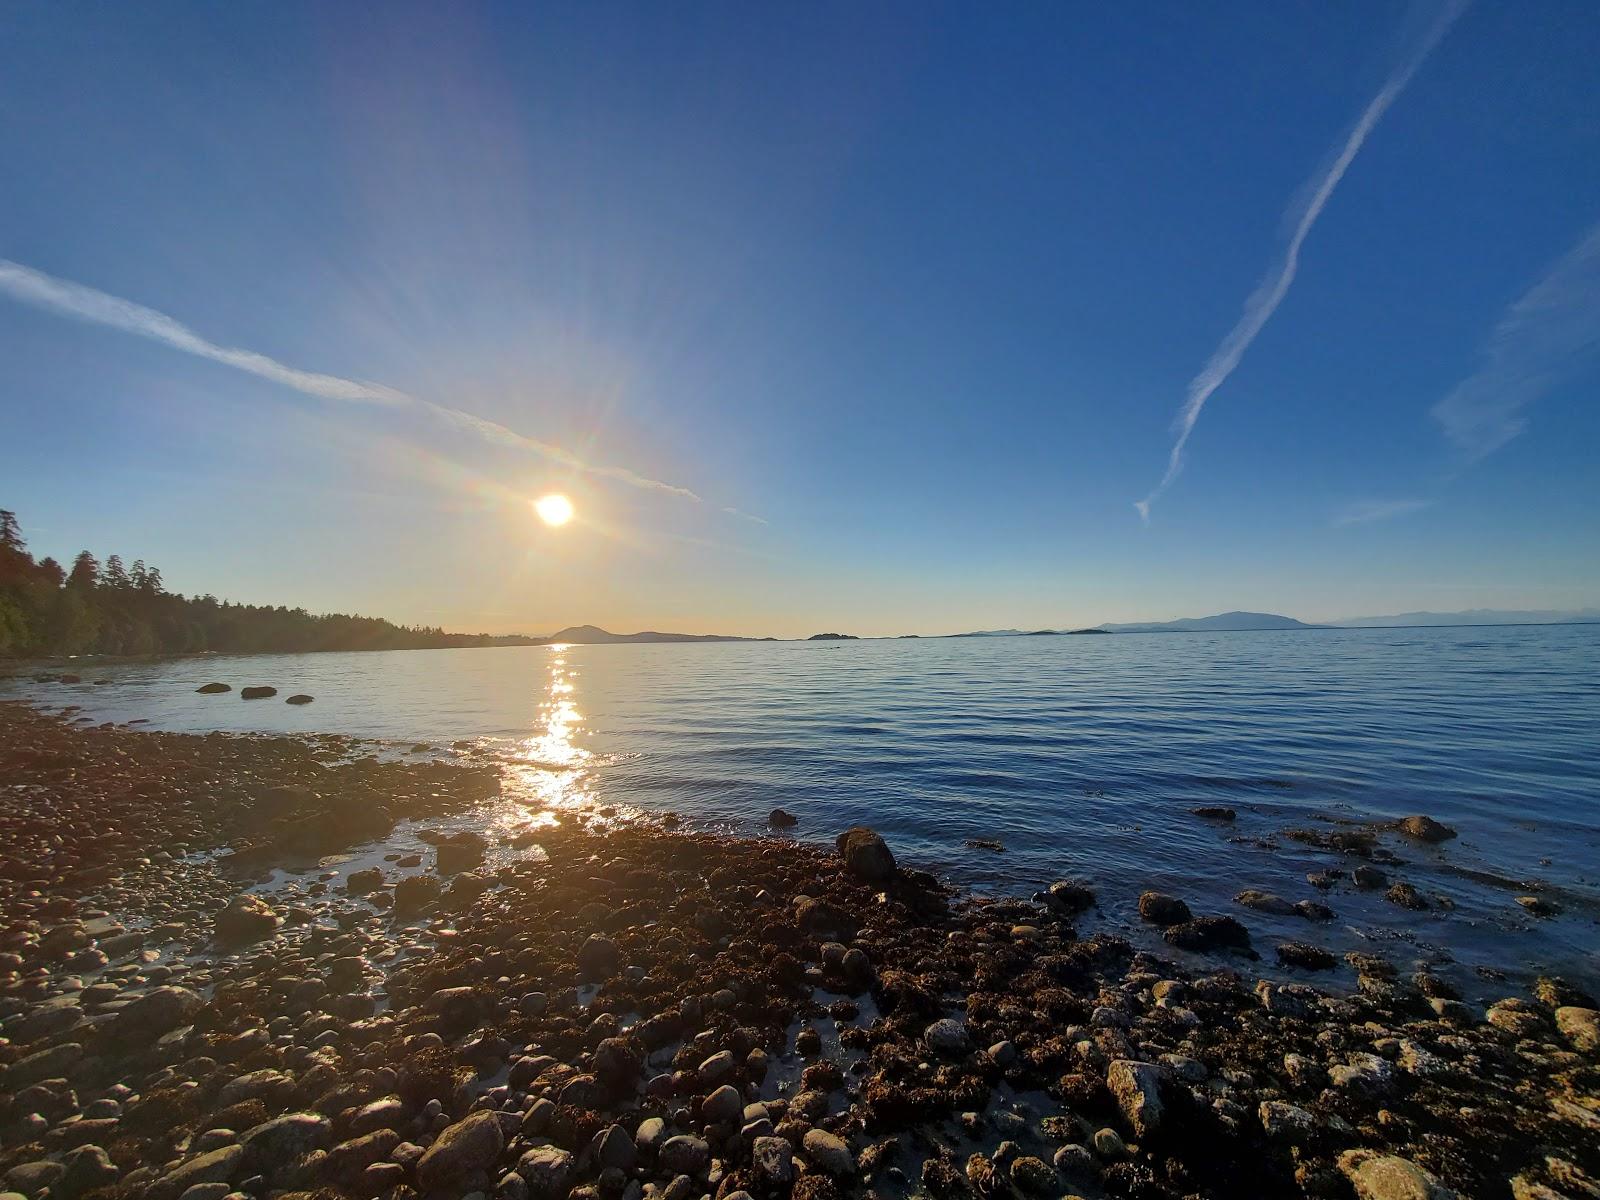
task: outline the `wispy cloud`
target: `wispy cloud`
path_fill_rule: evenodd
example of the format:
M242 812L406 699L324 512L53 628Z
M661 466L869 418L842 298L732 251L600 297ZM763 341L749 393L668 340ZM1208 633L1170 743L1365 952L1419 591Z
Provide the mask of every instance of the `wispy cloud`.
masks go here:
M1331 524L1340 527L1382 521L1415 512L1428 507L1434 502L1429 499L1414 498L1386 500L1366 500L1350 503L1334 514Z
M1186 398L1174 422L1176 437L1164 475L1151 493L1133 505L1146 522L1152 505L1166 491L1182 469L1186 444L1208 399L1225 382L1288 293L1297 273L1303 245L1332 195L1376 125L1410 81L1430 53L1465 8L1465 0L1451 0L1421 40L1370 101L1329 164L1301 190L1305 198L1297 213L1292 206L1287 223L1292 229L1281 258L1246 301L1240 318L1187 388Z
M591 463L559 445L518 433L505 425L379 384L298 369L256 352L216 345L175 319L159 311L68 280L59 279L10 260L0 259L0 292L23 303L75 319L120 330L278 383L308 396L331 401L414 407L488 442L537 455L571 470L698 502L701 498L688 488L653 479L620 466Z
M765 526L769 524L767 520L761 517L743 511L733 507L723 507L722 511L727 514L760 525Z
M1526 425L1524 410L1538 398L1567 379L1600 351L1600 224L1595 225L1500 317L1483 350L1483 365L1435 405L1431 412L1451 441L1472 461L1485 457L1521 433Z

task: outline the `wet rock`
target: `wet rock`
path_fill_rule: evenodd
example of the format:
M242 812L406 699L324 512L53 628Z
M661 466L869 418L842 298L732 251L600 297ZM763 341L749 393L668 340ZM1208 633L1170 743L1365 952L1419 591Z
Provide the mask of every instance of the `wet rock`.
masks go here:
M812 1129L806 1133L803 1139L803 1148L808 1158L824 1173L837 1178L854 1174L856 1167L855 1155L843 1139L833 1134L820 1129Z
M1122 1137L1114 1129L1102 1128L1094 1133L1092 1140L1093 1151L1103 1159L1116 1161L1128 1157L1128 1149Z
M870 828L858 826L847 830L836 839L836 846L849 872L864 882L878 884L889 882L895 876L896 864L892 853L882 837Z
M370 1165L386 1160L401 1140L400 1135L392 1130L380 1129L333 1146L323 1163L324 1174L330 1179L347 1187L356 1187Z
M1346 1151L1338 1156L1337 1167L1349 1181L1359 1200L1455 1200L1455 1193L1441 1184L1435 1177L1406 1159L1365 1149Z
M1190 809L1192 814L1207 819L1230 822L1236 819L1236 812L1232 807L1216 806L1201 806Z
M1388 881L1386 874L1378 868L1362 864L1352 871L1352 879L1356 886L1364 890L1375 890L1383 888L1387 885Z
M364 895L383 887L385 881L382 868L375 867L354 872L347 877L345 891L354 896Z
M1428 901L1411 883L1399 882L1389 888L1385 894L1385 899L1398 906L1417 911L1427 910L1430 906Z
M218 682L212 682L203 685L194 690L199 694L218 694L228 692L232 690L229 684Z
M1192 914L1186 903L1180 899L1158 892L1151 891L1141 894L1138 903L1140 916L1146 921L1157 926L1166 927L1186 922L1192 919Z
M774 828L794 828L798 823L798 819L792 814L780 807L772 810L768 817L768 824Z
M468 830L441 838L435 843L436 867L440 874L452 874L473 869L483 863L487 849L487 839L481 834Z
M1294 903L1294 912L1303 919L1314 921L1323 922L1334 920L1336 916L1335 912L1328 906L1319 902L1311 900L1302 900Z
M217 1097L217 1105L224 1108L253 1099L265 1099L269 1097L285 1097L295 1089L294 1079L275 1069L263 1069L237 1076L223 1086Z
M1532 915L1542 918L1547 918L1559 915L1561 910L1557 905L1541 897L1533 895L1516 896L1516 902Z
M1286 916L1295 914L1294 905L1281 896L1256 889L1246 889L1235 896L1235 902L1252 910L1272 915Z
M277 694L277 689L271 686L261 685L243 687L240 692L241 698L247 700L262 698L269 698Z
M312 703L314 698L310 695L306 694L295 694L288 697L285 702L290 705L300 706Z
M1223 916L1203 916L1170 927L1163 932L1165 940L1178 948L1199 952L1219 950L1249 950L1251 945L1248 930L1234 918Z
M1059 881L1054 883L1042 894L1035 898L1043 901L1052 911L1061 916L1072 917L1090 909L1095 903L1095 894L1088 886L1072 881Z
M217 940L225 944L240 945L259 940L274 933L281 924L281 918L263 898L251 893L240 893L215 917L214 930Z
M1577 1050L1591 1052L1600 1050L1600 1010L1570 1006L1556 1008L1554 1015L1557 1027Z
M958 1058L967 1054L971 1048L971 1040L966 1027L961 1021L949 1017L930 1024L924 1031L923 1040L928 1049L945 1057Z
M1457 837L1457 831L1425 815L1412 815L1398 823L1399 831L1411 838L1428 843L1435 844Z
M1316 971L1333 970L1337 965L1337 961L1331 953L1320 947L1305 942L1287 942L1279 945L1276 950L1277 960L1284 966Z
M1121 1059L1112 1062L1107 1072L1107 1086L1138 1139L1143 1140L1159 1129L1164 1117L1164 1107L1161 1096L1161 1087L1167 1075L1163 1068L1152 1063Z
M417 1163L416 1172L419 1185L425 1190L442 1190L459 1185L474 1172L491 1168L504 1148L505 1140L499 1117L495 1112L480 1110L443 1130Z
M394 890L394 912L397 916L417 913L438 901L441 893L441 886L437 877L430 875L411 875L398 880Z

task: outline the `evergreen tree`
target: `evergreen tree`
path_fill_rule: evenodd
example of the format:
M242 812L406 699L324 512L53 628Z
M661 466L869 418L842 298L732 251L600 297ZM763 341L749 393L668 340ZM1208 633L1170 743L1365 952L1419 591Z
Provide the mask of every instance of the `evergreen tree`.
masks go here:
M67 587L85 590L98 586L100 569L98 562L89 551L84 550L77 555L67 581Z

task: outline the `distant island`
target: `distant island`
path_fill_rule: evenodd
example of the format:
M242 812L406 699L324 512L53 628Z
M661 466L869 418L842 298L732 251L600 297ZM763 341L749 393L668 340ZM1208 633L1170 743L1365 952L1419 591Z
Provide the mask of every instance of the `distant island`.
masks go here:
M827 641L860 640L858 636L840 633L827 632L812 635L806 640L811 641Z
M1113 633L1270 630L1319 628L1290 617L1274 614L1239 611L1233 611L1201 618L1185 618L1164 622L1120 624L1105 623L1098 627L1101 631Z
M612 633L591 624L566 628L546 638L536 640L544 643L593 645L606 644L708 642L732 642L773 641L778 639L711 634L704 635L651 631L632 633Z
M1450 612L1416 611L1393 615L1352 618L1329 622L1334 626L1347 628L1453 626L1528 624L1575 624L1600 623L1600 609L1590 608L1570 611L1542 610L1503 610L1479 609Z

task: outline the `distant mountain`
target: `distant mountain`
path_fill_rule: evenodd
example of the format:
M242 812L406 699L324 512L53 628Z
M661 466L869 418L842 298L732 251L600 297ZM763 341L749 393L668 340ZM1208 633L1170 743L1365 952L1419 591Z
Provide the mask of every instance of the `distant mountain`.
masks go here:
M1524 624L1591 623L1600 622L1600 608L1568 611L1538 610L1506 610L1478 609L1447 613L1423 611L1383 616L1360 617L1329 622L1335 626L1352 628Z
M1110 633L1218 631L1303 629L1318 628L1289 617L1275 614L1235 611L1207 617L1179 619L1167 622L1120 624L1105 623L1097 628Z
M632 643L723 642L754 641L760 639L723 635L699 635L651 631L623 634L610 632L591 625L584 625L563 629L549 638L548 642L586 645Z

